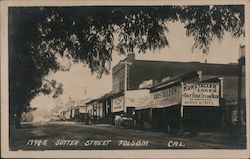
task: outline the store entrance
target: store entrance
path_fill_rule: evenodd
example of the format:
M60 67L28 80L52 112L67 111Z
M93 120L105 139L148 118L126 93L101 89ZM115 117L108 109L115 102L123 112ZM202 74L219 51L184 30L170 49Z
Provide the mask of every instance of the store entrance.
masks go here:
M222 115L220 112L220 111L219 107L211 107L193 106L189 106L185 107L184 105L184 124L183 122L184 131L191 132L205 132L209 131L209 132L218 130L221 126L222 122Z
M176 132L179 130L180 126L180 106L176 105L176 106L167 107L163 108L156 108L152 110L152 127L154 131L174 132Z

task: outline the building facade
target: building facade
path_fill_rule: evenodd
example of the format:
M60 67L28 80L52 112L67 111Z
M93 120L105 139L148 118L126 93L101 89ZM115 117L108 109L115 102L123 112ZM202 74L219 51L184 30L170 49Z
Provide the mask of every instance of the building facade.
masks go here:
M189 73L180 75L169 79L152 87L150 90L151 99L147 106L141 107L136 107L136 114L137 126L140 128L158 130L170 132L185 131L203 131L206 129L214 129L222 125L222 117L220 112L221 108L220 105L221 79L210 81L206 80L205 82L201 80L202 75L202 71L195 71Z
M113 85L112 90L115 94L112 99L112 112L115 114L128 114L125 93L134 90L140 90L142 85L144 85L145 81L152 81L152 87L146 87L151 88L149 93L155 94L153 90L158 87L164 87L163 81L172 81L169 79L177 79L182 80L183 76L188 76L190 72L196 72L196 78L191 82L209 81L215 81L220 83L221 100L220 107L222 122L226 125L230 125L234 124L232 120L234 119L232 114L238 104L238 97L239 93L238 88L238 82L240 69L238 64L231 63L229 64L214 64L195 62L178 62L158 61L154 61L136 60L134 54L129 54L126 59L119 62L113 69L112 77L113 81ZM153 110L145 109L141 109L143 111L137 111L142 113L137 115L140 116L146 113L144 121L149 120L147 121L153 120L152 117L153 112L162 112L166 110L156 108ZM210 112L209 107L207 110L204 106L201 111ZM173 112L168 114L168 116L175 114L173 107L167 109L172 109ZM241 76L241 80L245 82L245 76ZM241 91L245 93L245 88L243 85ZM189 110L184 111L187 113L192 110L190 106ZM216 114L220 110L216 110ZM139 106L135 109L140 109ZM150 125L145 123L144 125ZM161 118L159 115L157 117ZM144 107L148 107L147 105Z
M174 131L206 131L206 129L215 129L219 127L235 125L239 120L235 122L235 118L239 117L239 107L241 112L240 116L244 125L245 117L245 81L244 64L241 59L239 64L212 64L196 62L180 62L154 61L136 60L134 54L129 54L125 59L120 61L112 70L112 91L109 92L98 98L89 100L84 104L76 105L65 111L65 116L70 111L70 119L79 117L82 113L87 124L93 124L104 123L115 124L115 116L120 116L125 120L132 120L135 128L156 130L169 132ZM192 96L192 94L204 97L201 99ZM191 87L194 92L190 92L187 88ZM193 89L197 87L205 87L198 89ZM216 98L212 100L205 98ZM205 91L213 91L213 93L209 92ZM198 91L204 91L201 93Z

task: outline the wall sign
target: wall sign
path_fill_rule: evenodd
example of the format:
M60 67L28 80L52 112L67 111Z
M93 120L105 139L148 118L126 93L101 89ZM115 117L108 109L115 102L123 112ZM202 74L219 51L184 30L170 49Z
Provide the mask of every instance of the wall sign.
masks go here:
M112 100L112 112L117 112L125 110L124 109L124 96L119 96L121 97L117 97L113 99Z
M219 89L220 91L219 87L220 87L219 83L196 83L188 84L186 83L182 85L182 105L185 106L219 106Z
M170 106L176 105L181 103L181 86L175 86L170 88L169 88L159 91L155 92L151 94L151 100L150 105L157 108L165 107Z

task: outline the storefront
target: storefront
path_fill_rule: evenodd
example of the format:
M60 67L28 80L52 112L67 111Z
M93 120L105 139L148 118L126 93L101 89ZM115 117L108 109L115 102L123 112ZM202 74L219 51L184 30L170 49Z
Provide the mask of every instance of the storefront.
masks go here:
M220 98L222 94L220 92L221 87L220 83L209 83L211 82L203 83L197 79L198 74L192 73L188 73L190 74L185 74L162 83L155 86L150 89L151 99L145 106L136 108L136 114L137 126L138 128L149 129L157 131L175 132L186 131L205 131L205 129L213 130L216 126L218 128L221 124L222 113L220 105Z
M149 99L150 99L146 106L142 107L137 107L136 110L137 122L137 126L138 128L147 129L151 129L157 131L162 131L169 130L170 128L174 129L178 129L179 123L180 112L181 96L181 85L177 83L178 84L175 83L171 85L166 85L166 87L162 87L159 89L153 88L155 89L151 89L151 91Z
M212 131L221 128L222 124L222 120L223 114L220 101L222 95L220 92L221 87L220 83L204 83L200 82L202 83L183 83L182 86L182 101L181 106L183 110L182 116L183 118L184 131Z
M102 100L98 99L97 102L94 103L94 109L93 107L94 112L93 116L94 114L94 123L97 124L103 123L103 115L104 117L103 112L103 105Z
M97 98L98 102L98 107L100 107L96 109L98 109L97 113L98 113L101 120L100 123L102 123L111 124L112 122L111 104L112 94L111 92L110 92L106 94L98 99Z
M114 95L112 99L112 107L111 111L113 115L114 118L118 115L124 118L126 118L126 120L131 120L133 121L130 121L134 123L135 117L135 109L138 107L142 107L146 105L149 101L150 100L150 96L149 89L142 89L138 90L131 90L119 93Z
M180 107L181 103L174 105L166 106L158 108L158 106L150 105L145 105L141 107L136 107L136 118L144 118L136 121L140 121L144 127L150 127L150 122L152 127L158 127L156 130L166 127L168 130L170 126L165 126L165 118L164 117L173 119L170 123L180 122L178 118L174 119L171 116L176 116L177 113L183 112L185 120L184 127L186 129L191 125L190 127L197 125L204 125L203 128L218 120L219 126L221 123L220 118L222 118L222 123L227 127L231 127L243 124L244 125L246 121L245 74L245 50L241 51L242 55L239 60L238 64L234 63L224 64L207 63L193 62L181 62L138 60L133 54L129 54L127 58L121 61L114 67L112 72L113 84L112 90L114 93L121 92L124 90L128 91L133 90L137 90L148 85L154 85L150 89L151 93L157 92L170 86L170 84L183 82L188 83L198 83L205 80L209 83L214 83L223 81L221 87L223 88L219 91L224 95L220 97L219 102L220 106L206 105L186 106ZM118 110L113 110L115 114L122 114L127 110ZM203 117L201 123L197 121L200 117ZM173 127L177 127L176 124L169 124ZM193 120L198 122L195 124L191 124ZM241 49L244 49L242 45ZM188 119L190 122L187 123ZM193 71L198 70L200 71Z
M94 104L96 101L97 100L92 100L86 103L87 109L87 114L86 118L87 122L86 123L88 124L92 124L94 121Z
M103 110L103 103L101 98L97 98L99 99L94 99L86 103L87 109L86 111L88 115L86 117L88 122L86 123L91 124L96 124L103 123L103 119L104 115Z
M87 109L86 105L82 106L77 106L71 109L74 115L71 120L78 122L84 123L82 122L86 123Z

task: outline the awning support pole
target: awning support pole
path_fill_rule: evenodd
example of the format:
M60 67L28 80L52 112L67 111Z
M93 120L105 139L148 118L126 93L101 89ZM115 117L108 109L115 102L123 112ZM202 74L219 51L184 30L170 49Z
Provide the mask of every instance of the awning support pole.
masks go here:
M183 124L184 110L183 105L181 105L180 112L180 118L181 116L180 121L180 134L183 135L183 131L184 133L183 128Z

